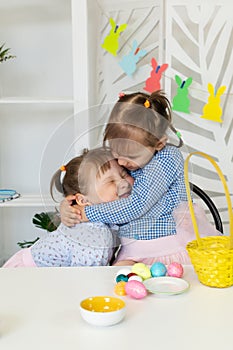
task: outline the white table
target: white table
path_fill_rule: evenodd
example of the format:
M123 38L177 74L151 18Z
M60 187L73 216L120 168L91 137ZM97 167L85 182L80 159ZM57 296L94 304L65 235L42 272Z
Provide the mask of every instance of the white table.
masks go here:
M157 349L166 350L170 349L205 350L233 349L233 287L224 289L217 289L204 286L198 281L192 267L185 266L184 278L190 282L191 286L188 292L176 296L162 297L151 295L142 300L134 300L127 296L122 298L126 301L127 309L126 318L119 324L109 327L94 327L84 322L79 313L79 303L83 298L94 295L114 295L114 276L120 267L74 268L50 268L0 269L0 350L74 350L99 350L122 350Z

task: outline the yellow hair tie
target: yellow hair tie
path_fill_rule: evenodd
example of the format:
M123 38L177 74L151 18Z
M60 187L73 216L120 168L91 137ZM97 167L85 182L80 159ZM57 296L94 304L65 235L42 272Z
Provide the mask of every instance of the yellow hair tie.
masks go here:
M149 106L151 105L149 100L147 99L144 104L145 107L147 108L151 107Z
M63 164L60 168L61 171L65 171L66 169L66 168Z

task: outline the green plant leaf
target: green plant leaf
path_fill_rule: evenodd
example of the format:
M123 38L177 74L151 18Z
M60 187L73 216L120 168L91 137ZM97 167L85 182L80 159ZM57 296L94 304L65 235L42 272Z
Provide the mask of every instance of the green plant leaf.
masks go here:
M32 220L33 224L38 228L46 230L49 232L54 232L52 231L56 230L60 223L60 219L57 214L57 212L41 212L43 213L39 213L35 214Z
M31 247L35 242L39 240L39 237L38 237L33 241L29 241L17 242L17 243L22 249Z
M3 49L5 45L4 43L0 48L0 63L5 61L9 59L10 59L17 57L9 54L10 48Z

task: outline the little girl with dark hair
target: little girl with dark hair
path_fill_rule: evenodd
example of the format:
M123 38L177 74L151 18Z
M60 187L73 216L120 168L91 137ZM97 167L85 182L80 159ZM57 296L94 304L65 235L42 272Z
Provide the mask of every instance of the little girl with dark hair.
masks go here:
M61 219L66 224L72 224L80 220L99 221L109 224L116 223L119 227L119 235L122 247L117 258L117 265L128 265L140 262L151 264L155 261L160 261L168 264L173 261L177 261L181 263L191 263L185 248L188 241L195 239L188 210L184 176L184 163L182 155L179 149L183 143L178 133L171 123L171 108L168 100L162 91L156 91L150 95L140 92L129 94L122 94L113 108L104 133L104 145L110 147L113 157L118 160L118 164L126 168L135 180L131 195L127 198L109 203L104 203L87 207L76 214L68 205L68 201L63 201L61 208ZM168 143L168 134L171 130L176 138L177 142L173 144ZM216 232L212 226L211 233Z

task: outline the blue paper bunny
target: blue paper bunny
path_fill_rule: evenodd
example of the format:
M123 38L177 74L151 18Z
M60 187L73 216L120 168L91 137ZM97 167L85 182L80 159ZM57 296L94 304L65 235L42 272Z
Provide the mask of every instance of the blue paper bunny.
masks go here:
M132 76L136 69L136 65L139 60L139 58L145 56L147 52L148 51L139 48L136 40L133 41L132 49L129 54L123 57L119 64L127 75Z

